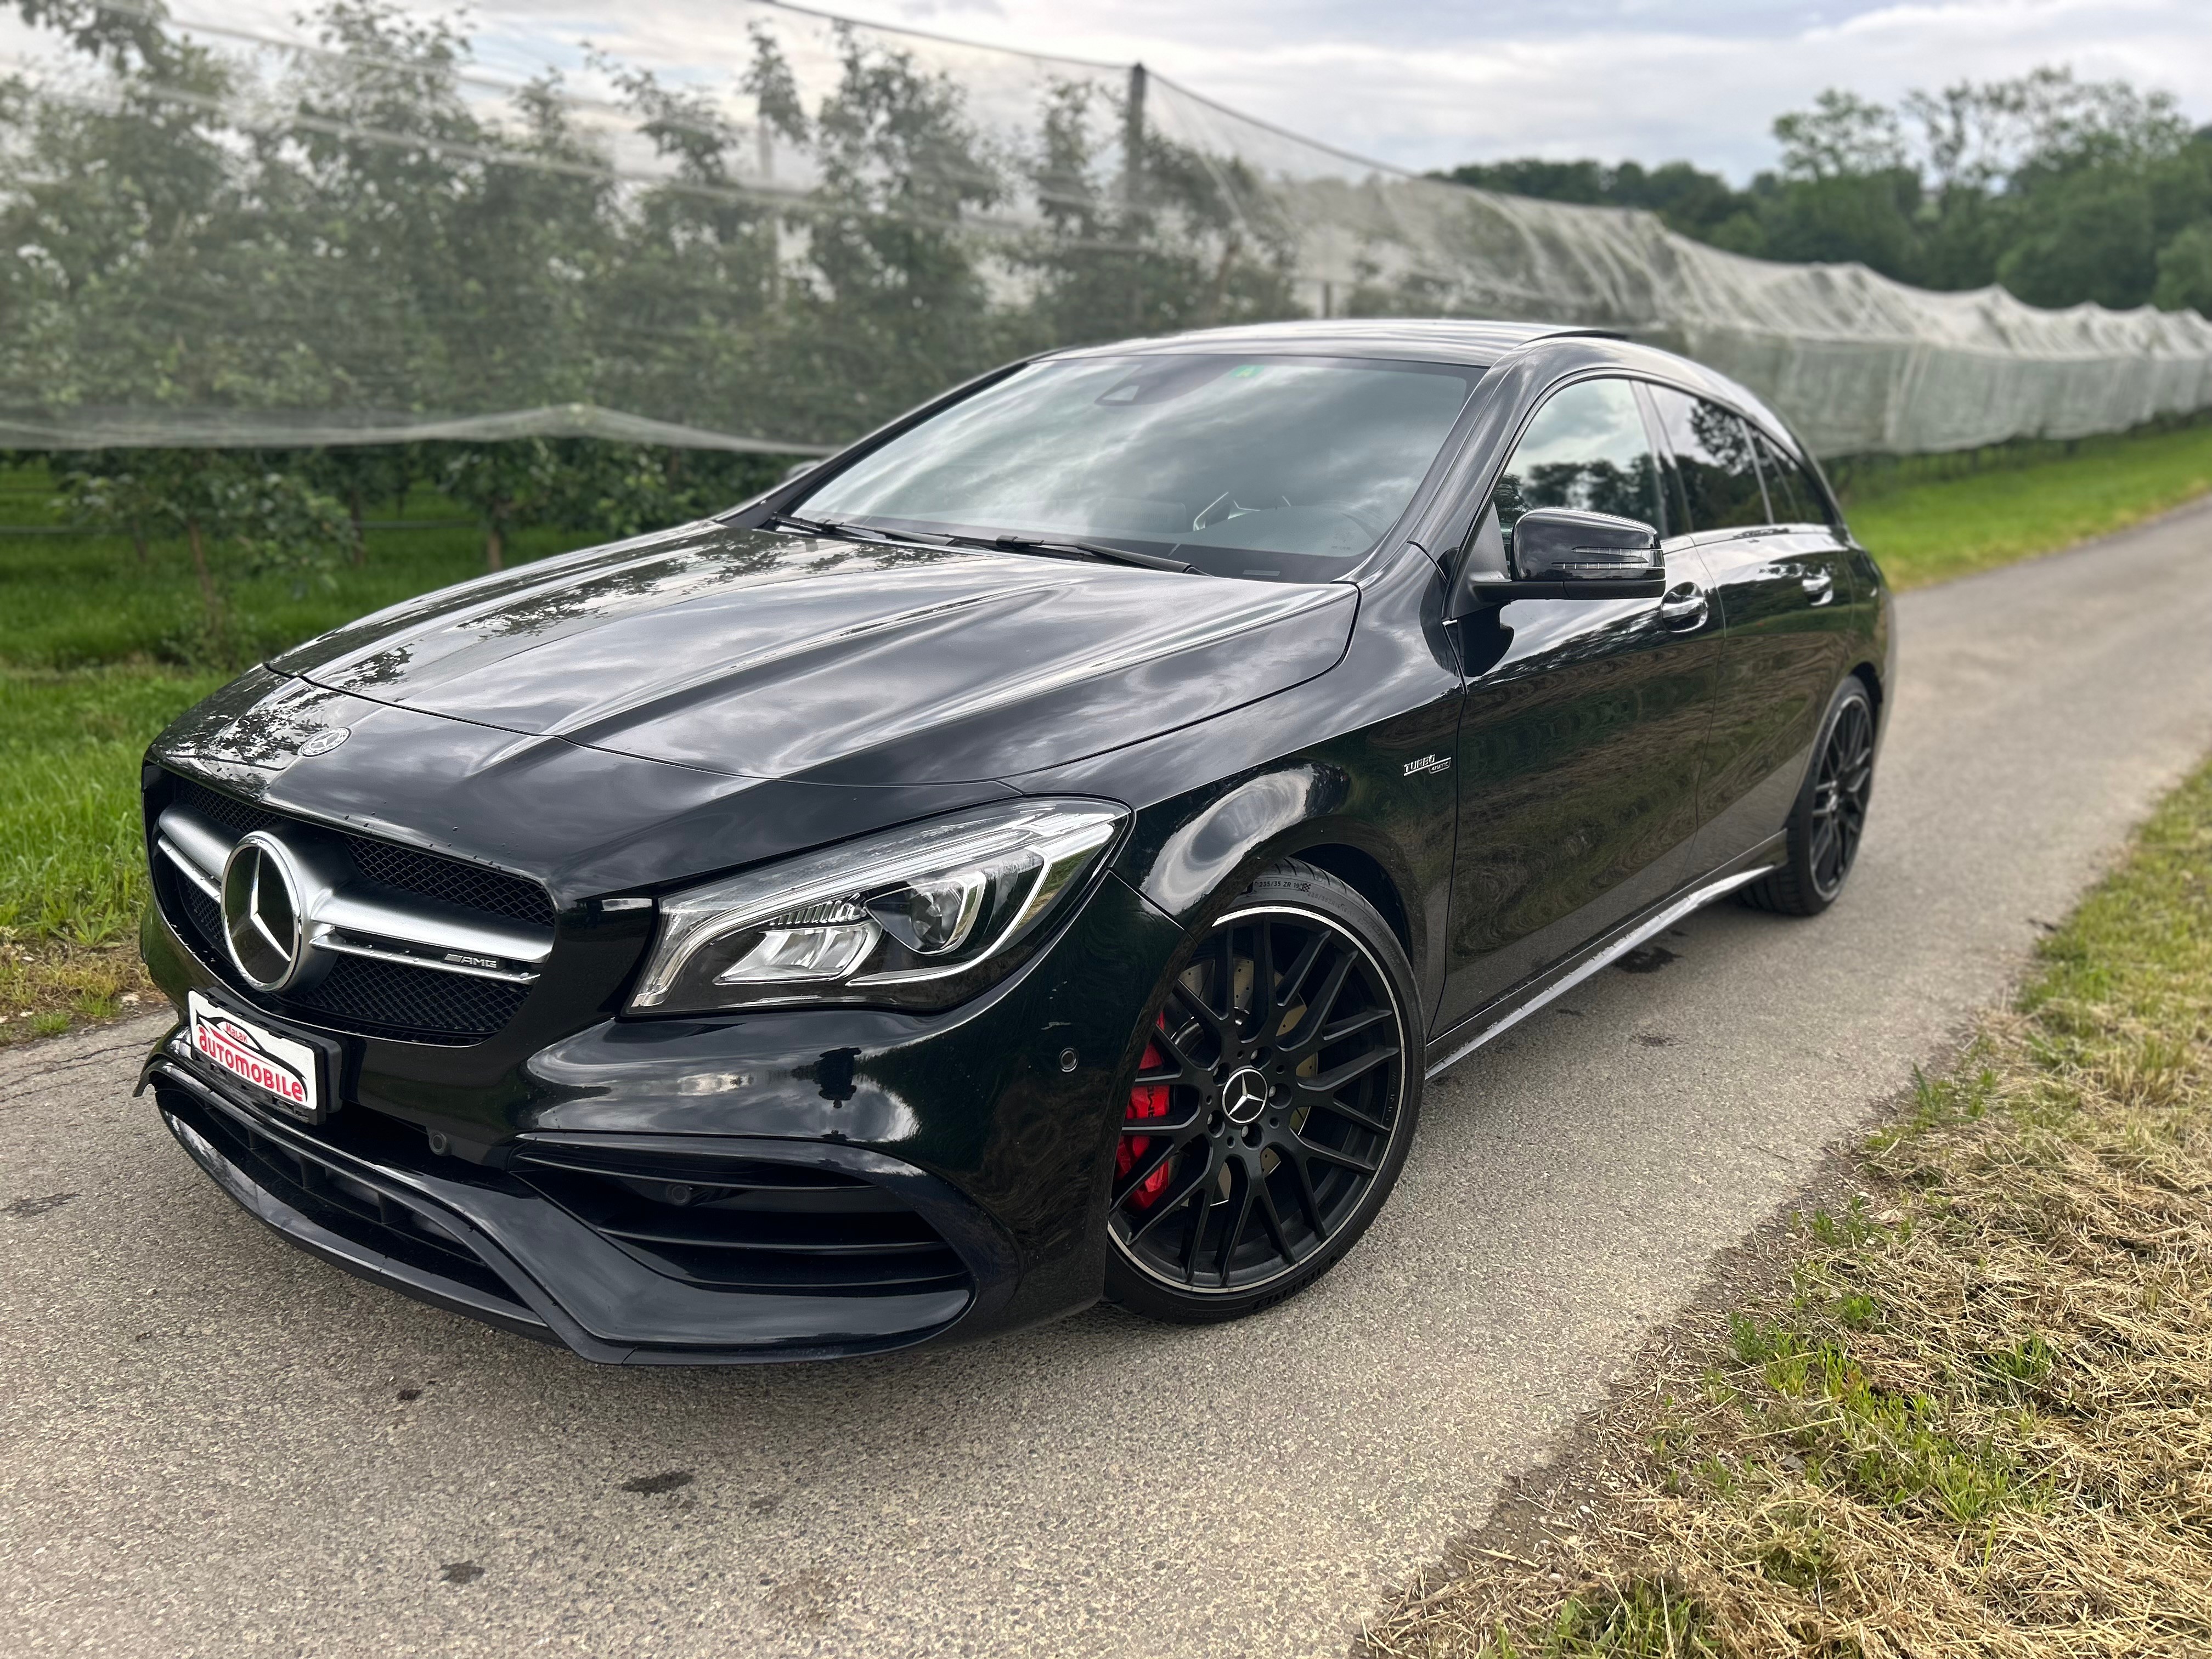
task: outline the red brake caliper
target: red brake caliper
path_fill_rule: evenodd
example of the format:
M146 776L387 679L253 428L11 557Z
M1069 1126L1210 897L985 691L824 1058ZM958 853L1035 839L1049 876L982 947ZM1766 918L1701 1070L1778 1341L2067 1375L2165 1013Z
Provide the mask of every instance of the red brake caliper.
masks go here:
M1168 1085L1137 1083L1133 1088L1125 1114L1126 1122L1167 1116L1170 1108L1170 1088ZM1124 1180L1147 1154L1152 1137L1124 1134L1121 1139L1116 1152L1116 1177ZM1173 1164L1170 1160L1153 1171L1128 1196L1128 1200L1141 1209L1155 1202L1167 1187ZM1140 1061L1140 1071L1153 1070L1165 1065L1165 1059L1154 1042L1148 1041Z

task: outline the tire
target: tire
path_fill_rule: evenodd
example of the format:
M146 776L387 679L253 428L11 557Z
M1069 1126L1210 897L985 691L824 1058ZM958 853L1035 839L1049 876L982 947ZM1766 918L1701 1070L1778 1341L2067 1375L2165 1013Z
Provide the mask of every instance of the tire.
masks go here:
M1832 701L1788 823L1786 860L1777 870L1744 890L1743 899L1753 908L1808 917L1823 912L1840 893L1852 867L1863 836L1875 759L1874 709L1866 685L1855 673L1845 679Z
M1340 879L1301 862L1282 861L1267 870L1199 936L1191 959L1143 1023L1146 1042L1127 1104L1108 1199L1107 1296L1137 1314L1182 1324L1228 1322L1275 1304L1304 1289L1340 1261L1364 1232L1394 1188L1416 1129L1423 1083L1416 982L1402 947L1376 910Z

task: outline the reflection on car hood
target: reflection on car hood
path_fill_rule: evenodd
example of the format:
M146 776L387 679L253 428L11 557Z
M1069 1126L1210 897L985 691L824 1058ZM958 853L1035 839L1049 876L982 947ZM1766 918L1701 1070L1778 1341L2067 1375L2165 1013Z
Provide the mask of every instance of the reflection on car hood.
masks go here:
M538 564L413 600L306 643L270 666L354 696L528 735L738 776L850 784L945 782L1002 777L1115 748L1288 689L1330 668L1346 647L1358 595L1349 585L1301 586L1211 579L1015 554L853 544L748 531L708 523Z

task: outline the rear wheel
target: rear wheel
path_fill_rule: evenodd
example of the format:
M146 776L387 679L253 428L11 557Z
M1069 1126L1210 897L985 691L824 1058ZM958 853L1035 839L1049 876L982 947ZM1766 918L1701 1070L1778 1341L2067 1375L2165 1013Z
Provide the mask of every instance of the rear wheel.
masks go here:
M1797 915L1818 915L1838 897L1852 866L1863 835L1870 795L1875 759L1875 714L1864 682L1855 675L1846 679L1833 698L1814 752L1814 760L1790 818L1785 860L1779 868L1744 890L1746 901L1758 908Z
M1214 923L1146 1024L1146 1043L1125 1113L1109 1201L1109 1296L1138 1313L1185 1323L1226 1321L1273 1304L1310 1285L1351 1249L1382 1206L1401 1168L1417 1121L1421 1081L1411 969L1395 938L1371 906L1342 882L1313 867L1289 861L1270 868Z

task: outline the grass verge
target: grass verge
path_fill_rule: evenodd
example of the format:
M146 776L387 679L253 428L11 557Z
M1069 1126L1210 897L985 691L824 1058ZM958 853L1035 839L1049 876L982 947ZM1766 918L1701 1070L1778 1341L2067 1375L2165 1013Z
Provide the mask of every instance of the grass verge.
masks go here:
M2123 864L2044 945L2033 981L2012 1008L1990 1019L1966 1057L1857 1151L1844 1182L1849 1201L1798 1220L1777 1248L1765 1291L1689 1327L1597 1417L1562 1484L1594 1499L1490 1551L1478 1539L1460 1570L1418 1587L1365 1638L1372 1659L1487 1656L2136 1656L2212 1652L2212 764L2161 805Z
M144 971L135 939L91 948L50 939L24 944L0 944L0 1048L38 1036L58 1034L80 1023L152 1011L167 1006Z
M211 639L188 550L181 538L155 538L140 553L126 538L71 534L0 534L0 573L9 598L8 626L0 635L0 666L58 672L131 662L234 671L352 618L484 572L483 534L465 523L454 524L454 505L421 488L408 502L408 520L372 527L366 535L364 562L336 569L328 587L278 573L251 574L227 546L210 555L224 584L226 622L222 640ZM52 527L51 485L42 467L0 469L0 526ZM509 538L508 562L520 563L605 539L586 532L540 527L518 531Z
M135 932L147 884L137 807L138 763L147 743L182 708L213 690L227 676L125 666L60 674L0 670L0 1044L63 1030L78 1019L111 1017L151 991L136 957Z
M2196 423L2174 429L2084 439L2069 453L1875 490L1846 505L1850 526L1899 591L1920 586L2054 551L2129 526L2212 491L2212 424Z

